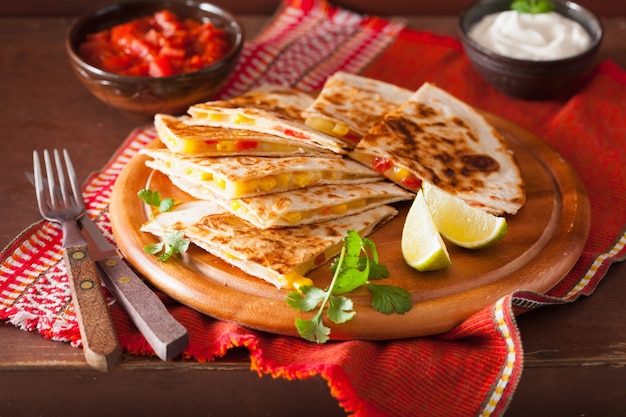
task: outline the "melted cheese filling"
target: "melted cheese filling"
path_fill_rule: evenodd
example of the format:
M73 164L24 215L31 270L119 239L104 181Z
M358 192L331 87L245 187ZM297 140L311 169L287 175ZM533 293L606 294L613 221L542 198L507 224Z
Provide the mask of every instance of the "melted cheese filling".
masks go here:
M362 153L358 151L354 151L350 154L351 158L380 173L387 178L394 182L410 189L413 191L417 192L422 184L418 179L419 186L415 188L412 183L416 181L408 181L414 178L409 170L395 164L391 161L389 161L390 167L383 171L382 173L380 169L377 169L375 162L376 157L373 155Z
M170 136L165 136L165 140L169 149L173 152L189 155L198 155L222 152L225 153L235 153L241 150L249 150L253 149L256 152L279 153L295 153L302 149L298 146L278 143L256 141L251 139L235 140L218 140L186 139L182 139Z
M330 215L339 216L343 215L350 211L355 211L379 199L376 198L369 198L367 199L360 199L344 203L334 205L317 207L312 209L285 213L279 217L277 223L282 224L284 223L294 225L312 218L325 218ZM254 210L245 205L239 199L234 199L229 202L231 210L234 214L244 218L256 217L260 219L261 217L251 212Z
M312 116L305 120L305 124L310 127L335 137L342 138L346 137L350 133L356 135L349 127L341 123L335 122L331 120L316 116Z
M194 165L174 164L168 161L162 161L167 167L178 175L188 178L192 181L199 181L205 183L209 186L220 189L228 198L238 198L261 192L266 193L283 191L291 189L309 187L325 181L354 178L350 173L345 173L332 170L283 172L258 178L231 181L226 178L214 174L209 171L200 169Z

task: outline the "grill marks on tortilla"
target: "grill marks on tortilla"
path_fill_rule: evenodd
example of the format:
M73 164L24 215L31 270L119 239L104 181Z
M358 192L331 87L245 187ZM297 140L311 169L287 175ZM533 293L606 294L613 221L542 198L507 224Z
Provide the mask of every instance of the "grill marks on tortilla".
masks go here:
M271 269L280 274L286 274L328 248L330 243L342 239L347 229L345 225L341 223L326 222L306 225L289 229L279 228L260 231L249 223L230 214L215 214L204 217L199 222L186 231L193 241L199 242L203 241L210 242L211 246L224 249L233 256ZM355 228L364 229L380 219L374 217L371 221L361 219L361 223L354 224Z
M383 115L392 111L402 104L411 96L412 92L392 84L373 79L339 71L335 73L327 79L322 90L311 106L303 112L304 117L315 116L321 116L327 119L344 124L360 136L364 136L368 131Z
M500 165L497 160L487 154L476 153L474 144L480 142L472 130L458 117L449 118L440 111L423 103L408 102L403 112L393 112L385 116L382 122L369 132L368 139L376 142L393 137L395 142L388 150L392 159L408 161L410 170L419 174L421 178L447 191L456 192L467 192L476 191L484 186L485 176L500 171ZM415 114L419 116L419 123L406 116L406 114Z
M314 100L309 94L289 88L271 85L267 85L257 89L253 90L228 100L211 102L211 106L234 109L241 108L256 110L261 110L271 112L277 117L298 122L303 123L302 111L308 107Z

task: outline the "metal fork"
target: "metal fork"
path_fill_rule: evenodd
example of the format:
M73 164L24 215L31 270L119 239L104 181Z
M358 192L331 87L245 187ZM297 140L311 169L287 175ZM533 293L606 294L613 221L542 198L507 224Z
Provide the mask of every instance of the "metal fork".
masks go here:
M61 223L63 232L62 242L73 302L77 317L86 361L93 368L106 372L116 365L121 356L121 350L95 266L89 254L87 243L80 232L76 221L85 213L85 206L73 166L67 151L62 150L66 169L64 170L59 151L54 149L54 164L48 150L44 150L45 179L42 172L38 151L33 151L34 176L38 207L43 217L48 220ZM70 186L68 187L65 170Z

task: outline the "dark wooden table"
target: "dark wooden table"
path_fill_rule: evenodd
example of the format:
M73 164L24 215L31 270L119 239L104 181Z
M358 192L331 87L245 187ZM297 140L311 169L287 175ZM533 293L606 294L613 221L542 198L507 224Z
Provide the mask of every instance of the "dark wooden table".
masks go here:
M252 373L246 351L230 352L225 358L209 363L170 361L126 356L114 372L104 374L88 368L79 349L45 339L37 334L21 331L9 324L0 324L0 417L35 416L137 416L246 416L343 415L324 380L286 381ZM32 168L32 149L64 147L70 148L80 179L102 167L132 129L151 121L121 113L97 101L79 83L70 70L64 48L64 35L71 21L70 17L1 17L0 23L0 127L2 132L0 160L0 245L4 246L25 227L39 219L34 193L23 173ZM583 298L572 304L539 309L518 317L525 351L523 376L506 416L626 416L626 301L626 262L613 266L593 296ZM600 58L609 57L626 69L626 17L604 17L606 35ZM456 17L414 17L407 18L410 26L439 33L457 35ZM249 34L258 33L268 16L242 16Z

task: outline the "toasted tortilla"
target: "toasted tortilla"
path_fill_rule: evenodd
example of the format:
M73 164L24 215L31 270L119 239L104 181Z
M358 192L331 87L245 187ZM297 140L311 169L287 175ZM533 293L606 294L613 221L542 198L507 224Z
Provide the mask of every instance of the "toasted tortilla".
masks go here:
M203 216L202 220L186 230L186 234L192 242L228 263L237 267L249 274L265 280L278 288L292 289L304 285L312 285L312 280L303 277L313 269L322 265L329 259L339 254L343 243L343 239L348 230L355 230L362 236L367 236L378 226L387 222L397 214L396 210L389 206L382 206L364 212L319 223L310 224L292 228L281 228L260 230L249 223L231 214Z
M395 85L369 78L339 71L329 77L315 100L303 113L306 124L334 136L348 140L356 144L362 137L366 135L370 128L386 114L400 106L409 99L413 91L401 88Z
M496 215L507 213L514 214L521 208L526 199L524 183L519 166L501 134L470 106L434 85L426 83L402 106L384 116L383 120L375 124L350 155L354 159L383 173L386 177L412 191L419 189L421 180L436 186L474 206Z
M343 239L348 230L354 230L364 237L368 235L379 226L392 219L398 212L391 206L382 206L357 214L323 222L292 228L283 228L260 230L248 222L230 213L222 212L222 208L213 201L196 201L175 206L171 211L158 214L149 220L142 226L141 230L159 236L178 230L183 231L192 243L250 275L264 280L278 288L292 289L305 285L312 285L312 281L304 276L339 253L343 244Z
M315 223L358 213L380 206L414 198L414 194L403 189L390 182L383 181L360 184L342 184L320 185L304 189L300 189L254 197L235 199L228 201L225 207L233 214L248 221L258 228L263 229L281 227L294 227L306 224ZM206 198L210 198L210 194L206 194Z
M294 141L299 141L310 146L316 146L340 154L345 154L354 144L326 134L305 125L302 113L313 101L313 97L306 93L290 88L270 85L266 85L237 97L226 100L212 101L193 105L187 110L191 117L189 124L248 130L277 136Z
M170 178L179 177L210 190L224 200L262 195L325 184L345 184L370 182L382 179L381 175L357 162L346 158L341 159L317 157L290 157L276 158L245 156L237 157L188 157L174 153L166 149L142 149L141 153L154 159L146 161L146 165L165 174Z
M165 114L155 114L154 123L159 139L167 148L173 152L191 156L232 156L236 155L267 156L281 157L286 156L307 156L342 157L337 154L326 149L298 140L293 140L269 134L240 129L234 129L190 124L188 116L177 117Z

